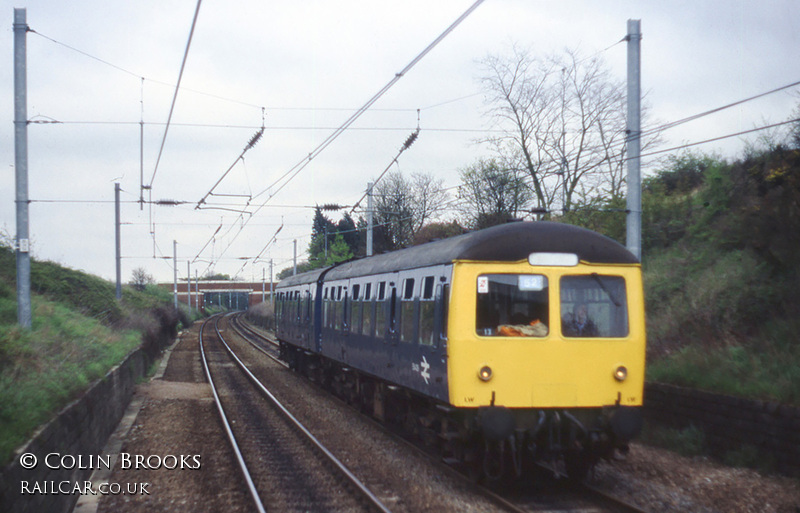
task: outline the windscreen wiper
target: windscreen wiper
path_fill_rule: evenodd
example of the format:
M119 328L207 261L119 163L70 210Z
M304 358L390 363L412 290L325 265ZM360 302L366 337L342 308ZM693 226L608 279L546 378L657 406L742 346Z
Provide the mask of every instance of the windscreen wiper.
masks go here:
M609 289L597 273L592 273L591 276L599 285L601 288L607 295L611 300L616 307L621 307L622 304Z

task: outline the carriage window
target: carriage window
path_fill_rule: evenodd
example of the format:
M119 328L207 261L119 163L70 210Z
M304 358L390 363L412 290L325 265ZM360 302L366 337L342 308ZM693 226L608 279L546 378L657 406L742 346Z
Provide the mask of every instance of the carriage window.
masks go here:
M351 322L350 316L351 316L352 307L348 301L348 297L347 286L344 289L344 295L342 304L343 314L342 328L347 331Z
M365 287L364 300L365 301L367 301L371 299L371 283L367 283Z
M629 334L625 281L622 277L593 274L578 276L565 276L560 279L561 297L562 334L567 337L589 338L598 337L618 338L625 337Z
M448 335L449 299L449 293L450 285L446 283L437 286L437 300L441 305L441 325L440 338L447 341Z
M363 308L363 302L359 300L354 296L358 293L355 285L354 290L354 294L353 300L351 304L352 316L351 332L356 333L360 333L361 331L362 314Z
M373 308L374 302L368 301L368 297L365 292L365 296L363 304L363 322L361 332L364 335L368 336L372 336L372 330ZM369 283L367 286L367 291L369 291Z
M420 302L420 307L419 334L420 344L428 346L433 346L435 341L434 337L435 329L435 302L433 301L434 281L434 276L424 277L422 289L422 296Z
M423 285L423 290L422 299L428 300L433 298L434 282L434 276L428 276L424 278Z
M408 300L413 299L413 292L415 280L413 278L409 278L404 281L403 295L402 298L404 300Z
M331 307L331 302L329 298L329 289L330 291L330 297L333 298L333 291L330 287L326 287L324 292L323 305L323 327L328 328L332 326Z
M397 304L398 296L396 287L392 286L391 291L391 296L389 304L389 329L392 334L396 333L398 319L397 318Z
M359 300L360 286L359 284L355 284L354 286L353 284L353 291L352 298L355 302L355 300Z
M414 285L415 281L412 277L404 281L403 292L401 300L400 340L404 342L414 342L414 305Z
M479 276L477 280L477 297L476 332L482 336L546 337L549 333L548 280L546 276L535 274L488 274Z
M378 286L376 307L375 312L375 337L384 339L386 331L386 303L384 302L386 294L386 282L379 282Z
M339 286L332 290L333 312L333 328L337 330L342 329L343 307L341 300L342 298L342 288L343 287Z

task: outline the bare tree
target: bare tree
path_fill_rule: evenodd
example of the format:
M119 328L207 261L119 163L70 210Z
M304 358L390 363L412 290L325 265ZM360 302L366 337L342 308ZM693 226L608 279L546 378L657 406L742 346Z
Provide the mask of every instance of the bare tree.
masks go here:
M537 58L515 46L509 57L489 56L483 62L485 72L482 80L490 108L489 112L502 134L492 139L499 154L527 172L537 207L549 210L559 207L567 212L577 199L603 195L614 197L622 196L624 187L626 110L625 103L626 88L623 81L615 80L600 57L581 58L575 51L567 50L563 56Z
M153 276L148 273L143 267L137 267L132 272L132 277L129 283L137 290L141 291L145 289L147 285L155 283Z
M438 218L446 206L449 196L443 187L443 181L422 173L412 173L410 179L405 178L402 173L398 171L387 174L374 188L375 213L374 220L379 227L378 231L380 240L376 241L381 250L393 250L412 245L415 233L427 223Z
M519 211L525 207L532 198L531 190L525 182L525 172L517 168L507 168L501 163L494 159L485 160L481 159L474 164L460 171L461 183L459 190L460 207L464 218L468 226L478 229L505 222L509 218L517 217Z

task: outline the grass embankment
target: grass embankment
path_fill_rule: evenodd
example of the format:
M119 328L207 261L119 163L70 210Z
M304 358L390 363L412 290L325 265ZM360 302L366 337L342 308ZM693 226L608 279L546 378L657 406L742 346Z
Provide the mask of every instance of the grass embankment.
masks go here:
M800 405L800 319L786 314L787 298L795 295L796 279L775 274L766 266L760 265L758 257L748 250L712 250L697 255L684 249L674 249L646 260L645 270L650 352L647 380L670 383L748 398L775 401Z
M142 334L156 323L147 312L154 308L170 304L171 295L154 286L141 293L125 286L122 303L115 301L114 285L104 280L48 262L31 261L31 277L33 322L30 330L21 329L17 324L15 272L15 256L9 248L0 246L0 465L6 463L14 450L57 411L80 395L92 381L100 378L142 342Z
M744 397L800 405L800 213L800 151L778 148L729 164L710 157L673 159L673 166L646 181L643 195L645 244L643 264L648 320L648 379Z

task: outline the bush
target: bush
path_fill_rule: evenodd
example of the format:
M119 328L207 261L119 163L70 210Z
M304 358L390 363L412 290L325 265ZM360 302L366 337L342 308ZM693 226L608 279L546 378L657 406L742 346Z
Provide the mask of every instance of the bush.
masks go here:
M263 328L270 330L274 329L274 314L271 303L268 299L267 301L258 303L250 308L246 313L246 317L250 322Z

